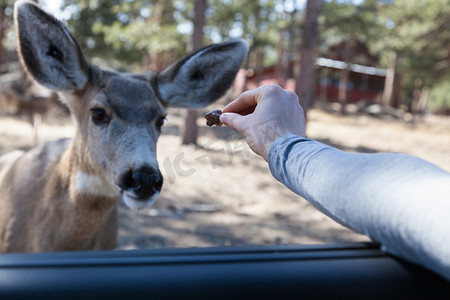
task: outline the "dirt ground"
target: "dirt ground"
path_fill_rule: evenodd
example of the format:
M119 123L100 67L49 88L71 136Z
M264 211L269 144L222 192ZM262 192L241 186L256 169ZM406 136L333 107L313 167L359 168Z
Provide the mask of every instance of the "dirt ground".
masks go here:
M213 128L206 127L202 118L198 120L200 131L199 146L180 146L180 128L183 121L183 110L171 110L158 145L158 159L165 181L161 195L153 208L137 211L130 210L120 203L120 227L118 249L185 247L293 244L313 244L355 241L366 241L367 238L341 226L319 212L306 201L290 191L272 177L266 163L250 151L239 135L227 127ZM347 151L409 153L430 161L450 172L450 118L430 116L414 123L388 118L381 119L361 114L351 114L344 117L330 110L314 109L310 111L307 132L309 137ZM33 138L31 125L17 118L2 116L0 120L0 154L16 149L29 149L32 145ZM45 120L40 135L42 141L70 136L74 133L69 119L57 120Z

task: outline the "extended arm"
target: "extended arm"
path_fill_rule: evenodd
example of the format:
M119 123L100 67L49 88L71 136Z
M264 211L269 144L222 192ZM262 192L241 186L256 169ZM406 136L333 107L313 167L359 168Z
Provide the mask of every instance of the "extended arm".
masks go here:
M312 140L305 138L305 118L297 96L292 92L282 89L276 85L266 85L253 90L247 91L225 107L221 116L221 122L241 132L253 151L268 161L273 175L293 191L301 195L326 214L342 224L367 235L374 240L382 244L385 250L433 270L450 280L450 174L431 164L415 157L398 154L366 154L346 153Z
M323 212L340 223L367 235L374 240L382 244L384 249L389 252L433 270L450 280L450 174L427 162L412 156L399 154L368 154L346 153L312 140L307 139L287 133L272 144L269 154L269 165L273 176L292 190L305 198Z

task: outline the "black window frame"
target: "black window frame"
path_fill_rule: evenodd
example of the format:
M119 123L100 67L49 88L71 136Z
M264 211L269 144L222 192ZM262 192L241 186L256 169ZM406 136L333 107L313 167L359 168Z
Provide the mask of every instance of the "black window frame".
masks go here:
M450 299L450 283L441 277L425 269L382 252L376 243L351 243L347 244L258 246L205 248L72 252L24 254L0 254L0 299L337 299Z

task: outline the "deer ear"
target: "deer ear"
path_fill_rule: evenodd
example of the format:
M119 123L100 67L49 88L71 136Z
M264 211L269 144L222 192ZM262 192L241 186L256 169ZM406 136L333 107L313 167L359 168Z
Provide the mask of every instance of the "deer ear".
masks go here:
M89 64L78 44L62 23L52 16L40 9L36 4L26 1L18 1L15 5L15 22L19 56L23 65L28 72L37 82L46 87L56 91L61 91L74 92L85 87L89 77Z
M225 94L233 82L236 75L240 67L248 52L248 44L242 40L235 40L220 44L209 46L191 55L181 59L157 75L158 90L164 103L169 106L178 107L196 108L205 106L213 102Z

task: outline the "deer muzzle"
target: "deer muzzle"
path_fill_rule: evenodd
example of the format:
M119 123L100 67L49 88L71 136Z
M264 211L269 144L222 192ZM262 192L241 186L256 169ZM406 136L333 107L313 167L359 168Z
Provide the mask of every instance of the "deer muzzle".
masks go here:
M135 171L130 169L124 174L121 177L119 186L122 191L136 200L141 201L147 201L156 194L160 192L163 183L163 179L162 175L159 170L157 171L151 168L145 167Z

